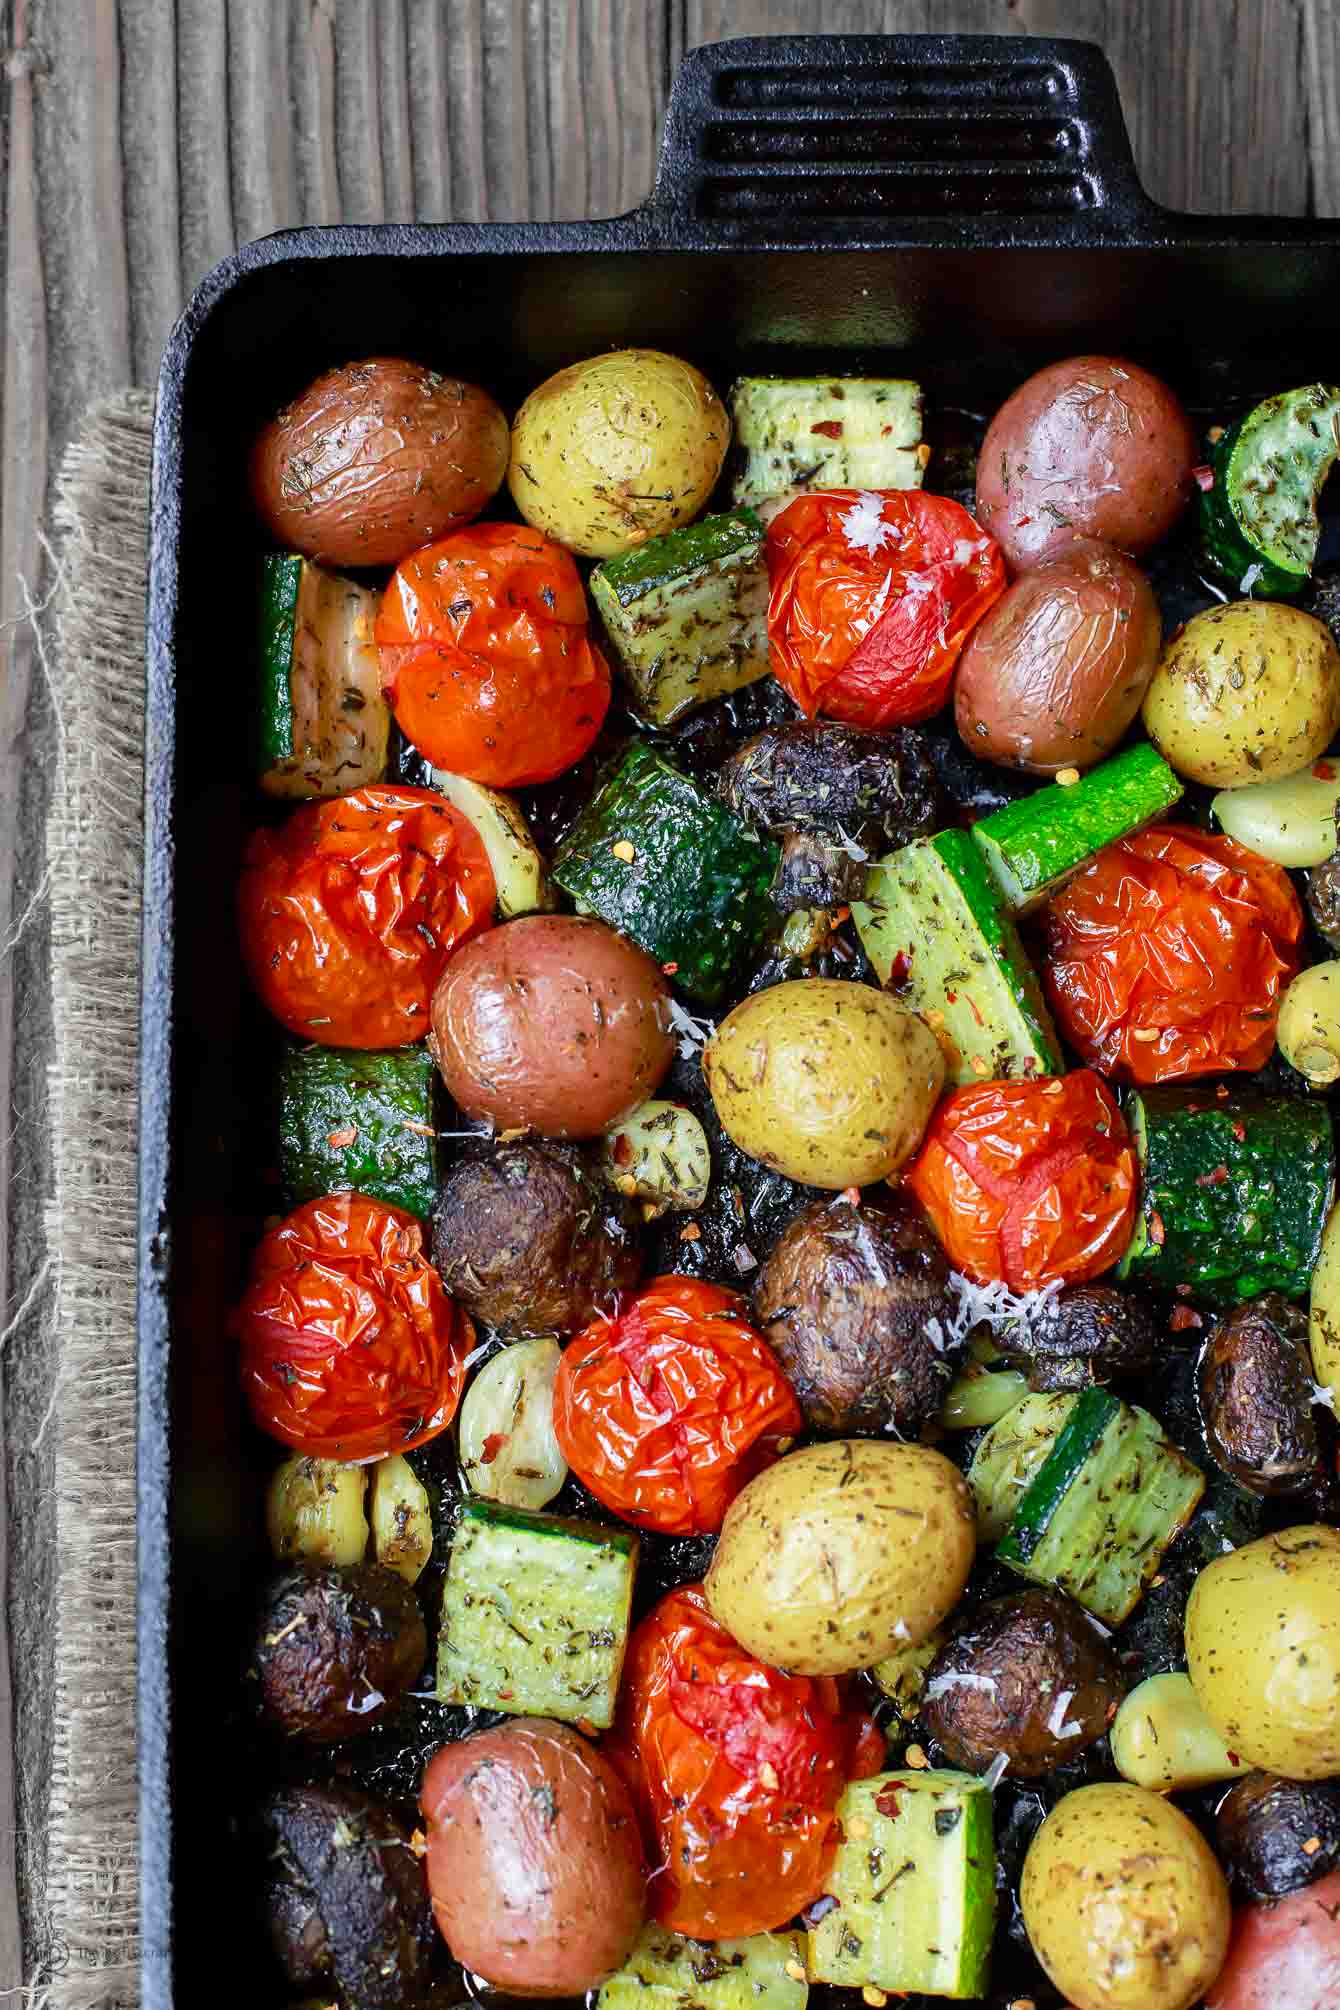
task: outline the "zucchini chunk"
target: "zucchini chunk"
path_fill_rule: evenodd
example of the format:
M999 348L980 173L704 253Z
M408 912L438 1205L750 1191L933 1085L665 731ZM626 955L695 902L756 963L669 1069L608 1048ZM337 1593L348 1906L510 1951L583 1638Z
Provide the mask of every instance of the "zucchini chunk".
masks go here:
M628 1636L633 1584L639 1548L638 1538L623 1527L603 1527L473 1499L465 1503L452 1545L443 1593L436 1690L441 1702L610 1727Z
M752 833L739 818L645 742L633 741L587 804L554 856L553 877L585 913L592 913L633 940L665 968L681 990L711 1005L720 997L736 974L756 958L776 918L768 894L781 856L777 845Z
M994 1555L1029 1581L1063 1590L1109 1627L1119 1626L1133 1610L1171 1542L1189 1520L1205 1490L1205 1476L1166 1437L1155 1418L1096 1386L1077 1396L1060 1431L1019 1504Z
M698 706L758 680L769 670L767 627L768 586L762 524L750 509L740 509L676 529L597 566L588 583L618 665L639 712L650 724L665 726Z
M1059 1043L1037 981L1000 892L967 832L949 830L905 847L875 864L867 875L865 899L852 910L863 947L882 983L900 1003L924 1016L945 1048L950 1080L959 1084L1006 1077L1058 1075L1064 1069Z
M373 628L377 594L294 554L268 554L262 559L260 591L260 688L258 768L260 786L268 795L288 799L332 798L385 778L391 713L382 693Z
M439 1154L432 1099L436 1070L426 1045L377 1052L290 1045L284 1049L280 1072L280 1161L282 1182L294 1205L337 1191L357 1191L426 1219L436 1206L439 1182Z
M1307 1293L1333 1192L1334 1157L1332 1115L1324 1102L1233 1093L1221 1098L1208 1088L1159 1087L1130 1093L1125 1111L1142 1171L1141 1197L1134 1232L1118 1272L1167 1288L1185 1284L1209 1304L1223 1309L1273 1290L1298 1299Z
M621 1968L601 1986L595 2010L805 2010L809 1992L802 1964L800 1935L791 1931L761 1932L742 1938L705 1942L687 1937L650 1922Z
M808 1933L808 1972L811 1981L895 1993L921 1993L959 2000L984 1996L989 1985L989 1956L995 1920L995 1859L990 1788L975 1775L948 1769L882 1773L848 1786L837 1810L843 1832L825 1889L837 1902Z
M1143 743L1109 758L1068 786L1053 784L1005 805L973 826L972 834L1012 914L1022 913L1042 903L1100 850L1158 819L1183 796L1183 784L1151 744Z
M967 1476L975 1503L979 1542L998 1542L1004 1535L1019 1504L1050 1453L1078 1398L1071 1393L1029 1393L1012 1406L985 1434L974 1453Z
M920 384L907 380L835 376L806 378L779 376L742 377L733 386L730 397L739 465L731 489L735 504L756 504L791 491L842 488L869 490L920 488L926 456L922 451L922 396Z
M519 807L511 796L444 770L430 769L431 784L474 825L486 852L495 882L498 912L504 920L527 914L552 911L557 903L544 860Z
M1315 383L1271 397L1246 414L1220 441L1213 456L1213 486L1200 499L1201 534L1207 558L1241 593L1281 598L1300 591L1313 571L1319 538L1317 499L1340 451L1340 386Z

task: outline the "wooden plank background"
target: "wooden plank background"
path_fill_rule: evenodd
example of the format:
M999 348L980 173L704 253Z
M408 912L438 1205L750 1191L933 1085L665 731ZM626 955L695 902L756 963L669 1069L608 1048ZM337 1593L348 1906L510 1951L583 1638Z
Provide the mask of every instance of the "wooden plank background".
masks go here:
M723 0L3 0L4 367L0 425L0 1091L0 1272L8 1325L40 1268L44 1008L40 830L53 730L23 595L43 591L40 526L53 468L90 400L127 383L152 384L164 335L199 277L240 242L287 224L394 219L561 217L617 213L649 192L670 76L686 48L735 34L933 30L1078 35L1103 43L1117 71L1139 165L1150 193L1169 205L1203 210L1335 214L1340 208L1340 0ZM52 1596L41 1497L42 1462L28 1429L46 1394L26 1372L22 1325L7 1339L10 1654L0 1653L0 1991L20 1981L11 1806L9 1661L13 1658L27 1785L19 1811L39 1871L44 1619ZM18 944L12 928L39 895ZM30 1941L40 1943L42 1921L27 1913ZM0 1611L7 1549L0 1540Z

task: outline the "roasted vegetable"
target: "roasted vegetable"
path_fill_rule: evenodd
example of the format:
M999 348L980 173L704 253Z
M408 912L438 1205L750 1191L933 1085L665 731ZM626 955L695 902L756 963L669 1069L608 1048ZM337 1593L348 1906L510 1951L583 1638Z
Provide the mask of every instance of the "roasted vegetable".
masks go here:
M628 1523L672 1535L715 1534L730 1503L746 1483L785 1450L802 1428L801 1410L771 1351L748 1320L737 1294L701 1280L671 1275L657 1278L576 1337L563 1353L554 1390L554 1429L565 1460L590 1492Z
M1029 1942L1050 1979L1078 2010L1192 2010L1219 1972L1229 1943L1230 1907L1223 1874L1203 1836L1183 1812L1155 1794L1127 1783L1084 1786L1066 1795L1047 1817L1028 1850L1021 1881L1021 1906Z
M1119 1662L1083 1609L1054 1592L1038 1588L975 1606L954 1622L927 1673L921 1699L921 1721L955 1766L984 1773L998 1755L1005 1756L1012 1777L1034 1778L1071 1759L1106 1732L1126 1686Z
M1276 1032L1279 1052L1313 1086L1325 1088L1340 1078L1340 960L1311 965L1293 979L1281 1002Z
M872 1666L902 1643L915 1644L943 1621L962 1591L975 1550L975 1520L967 1486L947 1458L926 1447L859 1439L809 1446L780 1460L748 1485L729 1508L704 1589L714 1617L754 1655L797 1672L824 1676Z
M967 1475L974 1502L979 1542L994 1544L1003 1538L1019 1505L1050 1454L1078 1400L1071 1393L1037 1394L1025 1396L986 1432L975 1450Z
M252 1279L235 1315L242 1384L257 1424L270 1435L313 1457L364 1462L422 1445L449 1426L459 1400L473 1329L424 1255L420 1224L407 1214L355 1194L335 1194L299 1207L265 1235L254 1256Z
M439 1151L433 1099L434 1065L425 1045L370 1053L310 1045L285 1045L280 1065L279 1147L281 1180L291 1203L303 1203L337 1191L352 1190L423 1218L430 1216L438 1198Z
M865 728L915 724L940 710L967 634L1006 587L1002 555L965 509L948 498L898 490L862 491L849 488L797 497L769 526L767 548L771 595L767 621L773 673L808 717L820 713Z
M1227 1960L1205 1999L1206 2010L1328 2010L1340 1999L1340 1872L1334 1872L1319 1884L1268 1905L1241 1907L1234 1915L1232 1940Z
M1111 1756L1118 1772L1129 1782L1159 1792L1178 1792L1227 1780L1241 1773L1245 1763L1233 1753L1203 1711L1188 1676L1180 1671L1167 1671L1153 1675L1130 1691L1111 1724Z
M1322 760L1282 780L1261 782L1219 791L1211 805L1213 816L1228 835L1251 851L1289 868L1324 866L1337 850L1337 813L1340 808L1340 764Z
M1324 1779L1340 1771L1340 1531L1316 1523L1285 1529L1215 1559L1198 1575L1186 1611L1186 1651L1189 1670L1200 1703L1231 1749L1254 1765L1300 1780Z
M548 1336L515 1341L480 1367L467 1390L460 1416L459 1447L462 1470L473 1491L504 1505L537 1510L547 1505L565 1483L568 1469L554 1431L554 1386L562 1357L559 1343Z
M1105 760L1089 773L1012 801L973 824L972 834L1012 913L1023 913L1049 897L1105 847L1127 836L1176 805L1184 790L1164 760L1145 742Z
M258 438L251 460L252 491L261 518L280 544L330 564L362 567L393 566L407 553L478 515L501 484L507 461L507 422L495 401L481 388L408 361L378 357L326 372L276 417Z
M1295 1782L1270 1773L1253 1770L1240 1780L1220 1803L1216 1816L1215 1843L1236 1898L1265 1902L1304 1888L1340 1869L1340 1781Z
M721 1125L740 1148L790 1179L831 1190L870 1183L899 1170L917 1148L944 1081L945 1064L938 1042L919 1018L868 987L835 980L813 979L783 983L749 997L722 1021L703 1056L703 1066Z
M1292 776L1324 753L1340 729L1340 658L1328 627L1312 615L1277 601L1238 601L1199 612L1168 644L1144 699L1143 720L1150 737L1178 774L1218 789Z
M756 1280L755 1305L769 1342L800 1403L809 1429L837 1436L886 1434L914 1440L940 1409L963 1343L950 1341L957 1308L945 1255L917 1212L903 1200L838 1196L810 1204L791 1222L767 1258Z
M368 1478L366 1467L298 1455L277 1466L267 1491L266 1508L267 1531L274 1556L282 1562L302 1559L341 1566L362 1562L370 1535L363 1505Z
M1066 1289L1039 1307L1032 1317L1009 1328L999 1342L1003 1358L1026 1369L1029 1388L1035 1391L1081 1390L1093 1384L1136 1375L1150 1365L1162 1339L1159 1324L1144 1299L1099 1283Z
M377 1462L371 1469L369 1507L375 1561L412 1585L417 1581L432 1556L433 1534L430 1500L427 1489L404 1457L394 1454Z
M604 657L589 639L587 602L572 555L537 532L510 524L485 523L457 533L403 559L384 595L375 630L382 680L402 732L431 766L493 787L508 788L550 780L582 757L596 740L611 699L610 675Z
M1195 435L1180 402L1166 384L1133 362L1086 354L1048 365L1016 389L992 418L977 462L977 514L1016 570L1026 570L1044 555L1077 538L1094 538L1139 556L1167 535L1193 495L1192 472L1199 458Z
M835 1899L809 1931L807 1969L813 1979L837 1985L904 1994L924 1991L936 1997L981 1999L987 1987L996 1895L990 1788L960 1771L883 1772L849 1787L838 1809L845 1833L828 1876L826 1895Z
M268 554L262 559L260 607L259 781L266 794L283 798L331 797L385 779L391 714L382 693L373 630L377 597L370 591L293 554Z
M1241 592L1275 596L1299 592L1311 574L1319 542L1318 497L1340 451L1340 387L1315 383L1272 397L1246 413L1219 441L1214 451L1212 484L1200 499L1201 532L1205 551L1212 564Z
M621 1970L602 1986L596 2010L806 2010L808 1991L803 1969L801 1937L795 1932L762 1933L705 1944L658 1926L648 1926Z
M652 1098L606 1132L602 1147L602 1171L607 1181L618 1192L660 1211L693 1212L705 1202L713 1170L708 1139L699 1119L683 1104Z
M464 1505L453 1541L443 1596L437 1671L438 1699L518 1715L551 1716L604 1728L611 1723L626 1643L639 1543L632 1531L528 1512L473 1498Z
M446 1288L474 1316L505 1333L572 1333L587 1324L598 1309L635 1284L643 1268L634 1212L627 1200L610 1191L577 1149L554 1143L523 1140L498 1146L491 1155L461 1158L445 1180L432 1231L432 1257Z
M1079 537L1015 581L970 634L955 680L955 718L963 743L979 758L1042 775L1089 767L1114 750L1139 711L1158 660L1162 632L1158 606L1144 573L1122 551Z
M257 1630L251 1669L263 1720L288 1737L323 1743L342 1741L365 1732L398 1702L422 1671L427 1651L426 1633L415 1593L401 1578L377 1564L361 1563L343 1568L304 1562L273 1578L267 1589Z
M1307 873L1307 906L1314 925L1329 947L1340 953L1340 852Z
M548 1137L595 1138L654 1092L674 1057L667 985L655 963L634 944L594 917L530 916L508 923L451 960L432 998L432 1025L439 1067L454 1101L470 1116L486 1118L500 1129L531 1128Z
M335 1995L342 2010L415 2010L428 1991L435 1934L423 1869L412 1848L409 1830L390 1810L346 1785L295 1785L271 1793L262 1805L258 1821L267 1852L262 1904L272 1944L288 1981L296 1989Z
M431 783L474 825L486 852L495 882L499 918L504 920L553 909L558 904L545 861L515 800L510 796L443 769L430 769Z
M1200 1365L1200 1398L1209 1449L1222 1468L1241 1485L1266 1496L1303 1493L1317 1477L1320 1454L1307 1343L1308 1323L1304 1309L1271 1291L1237 1307L1215 1326Z
M623 349L569 365L531 391L513 422L508 480L515 503L524 519L582 556L603 558L627 551L698 516L716 484L730 437L730 419L708 381L693 364L650 348Z
M486 852L472 824L433 791L388 784L369 786L331 802L313 803L293 811L281 826L257 829L246 848L239 888L239 922L243 957L253 985L265 1006L299 1039L341 1048L400 1048L425 1036L432 991L454 948L492 923L496 891Z
M756 959L773 916L767 893L779 860L776 848L745 827L736 816L646 742L634 740L603 780L558 848L554 860L554 879L583 907L638 943L691 996L712 1004Z
M908 380L847 376L807 377L772 375L742 377L731 387L730 402L740 463L731 487L735 502L761 504L795 491L845 488L876 490L920 487L926 449L922 449L922 387Z
M863 731L833 721L799 721L767 729L747 740L721 768L718 785L724 800L740 817L783 844L783 898L774 886L774 901L788 911L799 905L835 906L859 897L864 890L866 859L932 831L940 817L940 795L933 768L917 734L909 730Z
M436 1923L457 1962L487 1983L521 1997L579 1997L617 1971L638 1938L644 1915L644 1875L636 1817L626 1788L604 1755L566 1725L539 1718L482 1731L440 1749L425 1772L419 1800L428 1830L427 1873Z

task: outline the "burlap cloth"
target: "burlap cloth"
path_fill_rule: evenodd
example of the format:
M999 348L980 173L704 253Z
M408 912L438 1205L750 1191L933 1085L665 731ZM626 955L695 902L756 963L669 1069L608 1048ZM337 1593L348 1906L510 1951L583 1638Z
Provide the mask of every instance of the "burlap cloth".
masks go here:
M128 392L91 413L60 469L54 512L51 594L37 618L40 655L49 687L55 755L46 826L46 875L37 892L49 915L52 1042L46 1094L51 1174L45 1211L46 1251L28 1255L31 1306L8 1337L8 1428L22 1443L10 1470L17 1530L13 1586L20 1860L28 1978L53 2010L138 2003L139 1844L136 1794L136 1117L144 656L151 401Z

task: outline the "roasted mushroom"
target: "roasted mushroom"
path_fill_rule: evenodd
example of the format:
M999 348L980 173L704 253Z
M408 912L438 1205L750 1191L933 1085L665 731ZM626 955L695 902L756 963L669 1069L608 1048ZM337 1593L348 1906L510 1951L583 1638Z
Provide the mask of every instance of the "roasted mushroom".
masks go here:
M1105 1733L1127 1687L1118 1660L1085 1613L1071 1601L1049 1590L1032 1589L979 1605L952 1629L929 1669L922 1697L921 1720L928 1733L942 1746L953 1766L983 1772L999 1754L1006 1755L1012 1776L1031 1779L1074 1757Z
M324 2001L332 1989L344 2010L405 2010L422 2002L429 1985L429 1967L436 1940L423 1865L412 1848L409 1830L387 1809L364 1794L343 1786L295 1786L273 1793L261 1808L260 1825L268 1850L268 1873L263 1900L272 1943L286 1977L295 1988L320 1991Z
M758 829L783 841L783 862L772 896L784 913L803 906L833 906L861 897L867 860L935 828L940 802L934 771L917 734L908 730L865 731L838 723L799 721L766 729L746 742L720 772L719 789L728 806Z
M634 1210L595 1173L577 1148L527 1140L503 1147L488 1157L464 1159L448 1174L433 1228L433 1259L447 1289L476 1318L508 1332L570 1334L580 1329L619 1292L637 1284L642 1265Z
M1026 1325L1015 1327L1001 1337L999 1344L1002 1356L1027 1373L1030 1389L1039 1392L1078 1391L1142 1369L1151 1361L1160 1338L1158 1323L1142 1300L1105 1285L1081 1285L1059 1293Z
M1268 1293L1236 1308L1216 1326L1204 1349L1199 1370L1199 1393L1209 1449L1221 1468L1241 1485L1263 1495L1289 1495L1306 1491L1316 1477L1320 1451L1308 1349L1307 1311L1277 1293Z
M1309 870L1306 876L1306 902L1313 922L1319 934L1334 952L1340 953L1340 851L1323 864Z
M342 1567L305 1563L285 1571L270 1582L258 1628L252 1666L264 1719L288 1736L326 1743L358 1736L384 1715L421 1673L428 1649L424 1623L414 1590L399 1576L376 1563Z
M897 1199L852 1201L841 1195L809 1204L785 1229L758 1275L755 1300L759 1319L812 1429L827 1434L916 1436L938 1411L962 1349L947 1338L955 1312L948 1262L932 1233L909 1203Z
M1245 1900L1266 1901L1305 1887L1340 1867L1340 1781L1297 1782L1256 1770L1235 1783L1218 1808L1215 1842L1235 1894Z

